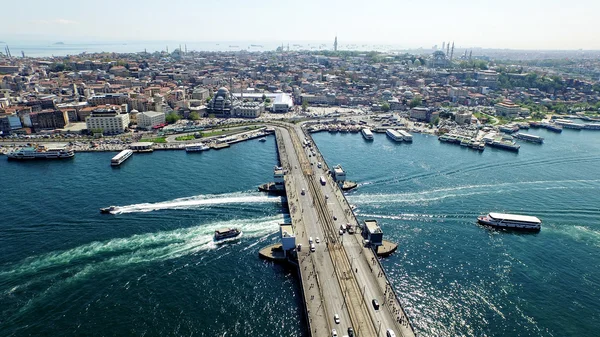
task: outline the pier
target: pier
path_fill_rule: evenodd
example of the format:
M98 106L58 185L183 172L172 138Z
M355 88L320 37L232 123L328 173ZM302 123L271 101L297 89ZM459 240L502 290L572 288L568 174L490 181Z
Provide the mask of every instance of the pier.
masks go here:
M295 248L299 243L302 248L289 250L285 253L296 261L301 285L307 323L310 336L331 336L334 328L339 336L347 335L349 326L353 329L355 336L386 336L386 331L391 328L397 336L414 336L414 330L400 304L399 297L394 290L373 249L368 246L360 234L359 224L339 186L335 183L325 162L313 142L311 147L303 147L303 140L310 137L300 126L281 123L276 128L277 147L281 164L285 172L284 180L291 220L292 235L295 239ZM349 225L357 229L351 234L341 229ZM382 305L376 310L372 303L374 299ZM316 155L308 158L308 151L316 151ZM335 314L339 315L340 323L334 321ZM310 237L314 246L314 253L311 248ZM326 183L319 182L322 176ZM318 161L323 165L318 168Z

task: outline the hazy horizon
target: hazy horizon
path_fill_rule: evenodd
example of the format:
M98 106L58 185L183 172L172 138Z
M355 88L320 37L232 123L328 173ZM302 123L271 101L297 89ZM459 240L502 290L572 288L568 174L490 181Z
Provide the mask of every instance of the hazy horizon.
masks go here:
M392 45L406 49L429 48L454 41L457 48L509 49L520 50L600 50L600 40L596 38L600 29L595 24L595 15L600 9L600 3L587 0L575 4L560 0L543 1L539 0L527 1L507 0L501 3L486 1L462 0L451 3L439 0L417 3L402 3L379 0L373 0L367 4L355 0L323 2L312 0L291 4L270 0L250 4L239 0L226 0L218 3L171 1L167 4L154 0L148 0L142 4L126 0L105 0L100 7L93 3L65 0L58 7L53 3L34 0L24 13L20 3L10 2L4 5L5 13L23 13L3 16L3 30L0 41L20 40L24 42L36 39L51 42L63 41L126 42L130 41L198 43L203 42L286 42L316 41L331 47L337 34L340 46L351 44Z

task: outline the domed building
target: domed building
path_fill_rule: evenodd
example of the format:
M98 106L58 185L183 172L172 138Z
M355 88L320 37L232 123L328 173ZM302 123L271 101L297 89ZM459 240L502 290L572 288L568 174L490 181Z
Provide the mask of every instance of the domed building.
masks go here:
M210 101L209 101L206 109L208 114L213 114L218 117L230 117L234 101L234 99L227 88L221 87Z

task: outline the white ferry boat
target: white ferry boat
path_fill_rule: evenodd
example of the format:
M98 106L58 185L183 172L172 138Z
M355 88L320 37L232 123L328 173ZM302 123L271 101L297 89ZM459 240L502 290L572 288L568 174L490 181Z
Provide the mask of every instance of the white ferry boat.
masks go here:
M133 153L133 151L129 149L127 149L122 151L111 159L111 166L118 166L120 165L130 157Z
M544 138L539 136L523 133L517 133L512 136L518 139L527 141L532 142L539 143L543 143L544 139Z
M533 216L519 215L514 214L494 213L492 212L487 215L478 217L478 222L483 225L493 226L498 228L513 229L535 231L540 231L542 222L539 218Z
M6 155L9 160L13 159L17 160L40 159L66 159L74 157L74 151L70 149L65 146L56 145L48 146L38 145L40 146L26 147L14 151L8 152Z
M399 132L402 136L404 141L408 142L412 142L413 140L413 136L409 133L406 131L402 130L398 130L398 134Z
M202 143L199 143L195 144L191 144L186 146L185 148L186 152L196 152L209 150L209 147L206 145Z
M363 128L361 132L365 140L373 140L374 138L372 131L368 128Z
M403 135L401 134L397 131L393 129L387 129L386 131L386 135L393 140L399 142L403 141L404 139Z

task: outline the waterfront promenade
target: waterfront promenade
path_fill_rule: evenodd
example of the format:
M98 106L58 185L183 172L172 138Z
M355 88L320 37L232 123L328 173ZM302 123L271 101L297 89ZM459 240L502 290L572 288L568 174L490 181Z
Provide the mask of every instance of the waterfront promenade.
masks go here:
M356 226L358 223L341 191L329 176L326 165L321 168L316 167L318 161L325 162L320 155L308 157L308 149L302 148L301 141L307 136L299 125L289 126L276 127L276 134L279 154L282 165L286 171L285 179L286 191L292 221L297 240L304 248L298 252L299 269L309 329L311 336L331 336L333 328L341 336L347 334L348 327L352 327L357 336L386 336L386 329L391 329L399 336L414 336L414 332L401 307L397 296L389 285L389 281L376 256L370 248L366 248L359 233L339 235L339 227L348 223ZM309 237L315 241L315 252L310 252ZM382 305L376 311L372 304L374 298ZM326 185L319 184L320 177L325 177ZM339 315L340 323L334 321L335 314ZM319 152L313 144L312 151ZM316 243L318 237L321 243ZM301 190L306 192L303 196Z

